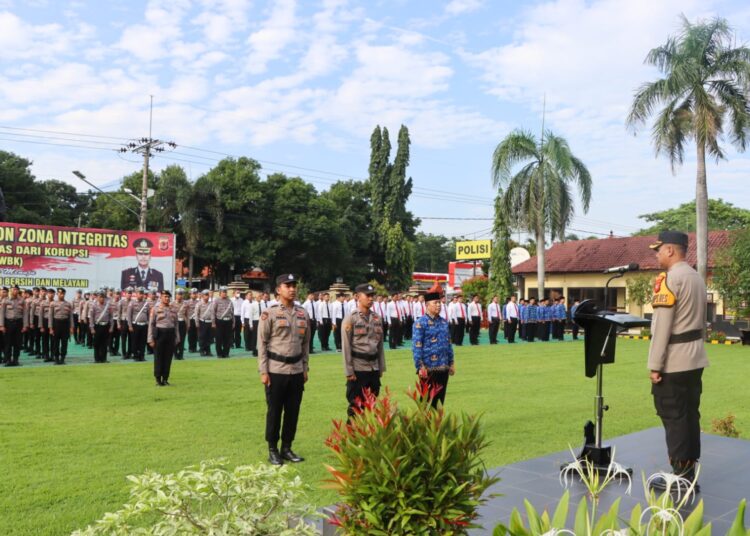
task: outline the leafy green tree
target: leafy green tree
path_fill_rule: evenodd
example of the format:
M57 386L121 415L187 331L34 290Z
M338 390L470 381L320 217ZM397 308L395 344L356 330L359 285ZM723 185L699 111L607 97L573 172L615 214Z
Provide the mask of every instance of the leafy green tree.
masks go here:
M495 294L490 289L490 283L487 276L481 275L464 280L461 286L462 293L468 302L472 297L474 295L478 295L482 304L487 305L491 300L492 294Z
M653 294L653 278L645 274L641 274L628 279L626 282L626 287L627 291L626 296L626 304L634 304L641 307L641 314L643 311L643 305L650 302Z
M642 215L638 217L654 224L635 233L635 235L653 235L665 230L682 230L687 232L695 231L696 215L695 201L682 204L676 208ZM708 230L735 230L750 227L750 210L738 207L721 199L708 199Z
M713 272L712 285L719 293L724 301L725 308L735 312L736 317L750 319L750 227L734 233L731 244L717 254L718 260L717 265Z
M88 192L94 197L89 214L89 226L95 228L129 230L139 230L139 224L140 202L134 199L129 192L135 192L138 196L142 187L142 172L138 171L123 177L120 188L115 192L102 193L93 191ZM147 211L147 230L152 230L158 217L153 211ZM158 176L149 170L148 188L158 190ZM150 201L149 209L152 205L153 197ZM130 206L132 211L125 208Z
M78 193L73 185L57 180L49 180L39 183L45 195L47 206L39 206L38 214L44 218L44 224L60 226L78 226L79 218L84 223L91 199L89 195Z
M513 280L513 276L510 263L510 249L512 249L512 242L510 236L510 229L508 223L507 213L503 210L502 197L501 191L496 197L495 202L495 209L493 229L493 239L491 265L492 269L489 272L489 293L499 295L502 304L505 298L511 295L514 291Z
M544 132L541 141L528 131L514 130L496 146L492 159L492 170L493 184L502 190L502 209L507 214L510 225L523 228L534 234L537 247L537 267L539 295L544 296L545 264L545 236L548 231L552 240L565 235L565 230L574 215L574 200L570 185L577 186L582 209L587 213L590 202L592 182L590 173L581 160L574 156L566 140L548 131Z
M405 289L410 286L412 279L414 252L414 247L412 242L407 239L403 231L400 223L395 223L391 225L385 223L382 225L387 226L386 237L386 264L388 268L387 279L389 285L391 289Z
M707 273L708 245L708 204L706 154L718 160L726 157L720 142L726 131L730 142L740 151L744 151L747 143L747 131L750 126L750 108L747 96L747 89L750 82L750 48L743 46L735 47L736 37L725 19L717 18L692 24L682 15L682 30L678 35L669 37L666 43L649 51L645 62L656 67L664 76L656 81L646 83L637 90L626 122L633 127L641 126L652 115L656 115L652 131L652 139L657 155L663 154L668 157L673 171L683 163L686 142L695 141L697 162L696 183L696 220L697 270L705 280Z
M31 172L31 162L13 153L0 151L0 188L3 192L7 209L6 221L18 223L44 224L49 207L48 199L41 185L35 178Z
M414 270L418 272L428 272L443 273L447 272L449 262L453 261L455 253L454 241L442 235L436 235L419 232L415 234L414 250L415 248L414 266Z

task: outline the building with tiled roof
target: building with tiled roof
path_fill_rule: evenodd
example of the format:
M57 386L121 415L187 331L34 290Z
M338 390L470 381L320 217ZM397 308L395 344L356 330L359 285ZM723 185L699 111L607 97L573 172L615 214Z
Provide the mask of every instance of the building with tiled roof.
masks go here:
M605 283L612 275L602 273L607 268L635 263L639 265L639 271L626 273L624 277L611 281L608 302L620 310L625 310L638 315L651 315L650 305L641 306L627 303L627 281L633 278L645 276L654 278L660 271L654 252L647 246L656 241L656 236L634 236L634 237L571 241L554 244L545 251L545 287L547 296L565 295L571 304L574 299L594 299L603 303ZM532 257L512 268L522 297L537 296L537 256ZM708 259L708 272L709 286L717 252L729 244L731 233L727 231L710 231L709 236ZM696 260L695 233L689 233L689 244L686 261L695 268ZM720 304L718 294L709 288L709 321L717 314L716 306Z

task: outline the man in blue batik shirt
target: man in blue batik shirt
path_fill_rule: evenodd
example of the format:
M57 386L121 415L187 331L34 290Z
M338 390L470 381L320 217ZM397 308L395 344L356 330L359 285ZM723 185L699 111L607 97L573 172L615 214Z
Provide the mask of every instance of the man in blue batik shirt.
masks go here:
M450 339L448 322L440 316L441 302L440 288L435 286L425 295L426 309L426 314L413 322L412 347L415 367L420 378L427 380L431 388L439 388L432 401L432 406L437 407L438 402L444 403L449 376L455 374L454 355Z

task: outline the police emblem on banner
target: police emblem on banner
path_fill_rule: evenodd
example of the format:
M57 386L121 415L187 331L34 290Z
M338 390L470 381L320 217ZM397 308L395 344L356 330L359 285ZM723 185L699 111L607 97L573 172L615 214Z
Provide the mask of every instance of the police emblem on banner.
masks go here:
M163 251L167 251L169 248L169 238L167 237L160 237L159 240L159 250Z

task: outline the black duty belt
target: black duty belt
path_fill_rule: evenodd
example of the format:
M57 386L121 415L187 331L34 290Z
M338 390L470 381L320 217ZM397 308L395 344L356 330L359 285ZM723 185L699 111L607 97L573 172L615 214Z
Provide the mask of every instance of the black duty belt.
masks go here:
M372 354L368 354L352 351L351 352L352 357L365 360L368 361L373 361L377 360L379 357L378 353Z
M289 357L280 355L269 351L267 355L269 359L287 364L295 364L299 362L302 358L302 354L297 354L299 355Z
M697 340L703 339L703 329L697 329L678 334L672 334L669 339L669 344L676 344L690 342Z

